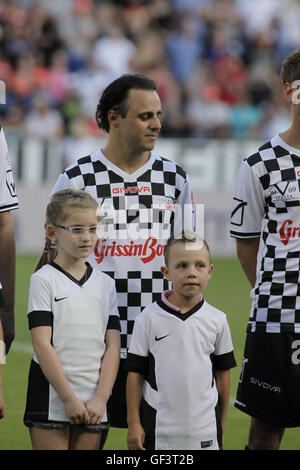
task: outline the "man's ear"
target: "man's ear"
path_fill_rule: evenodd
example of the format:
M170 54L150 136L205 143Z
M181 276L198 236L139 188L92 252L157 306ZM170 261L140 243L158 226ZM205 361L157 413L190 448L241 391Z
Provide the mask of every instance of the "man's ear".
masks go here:
M169 274L168 267L166 266L161 266L160 270L163 275L169 282L170 278L169 280Z
M118 127L118 119L120 115L119 112L113 109L112 109L108 111L108 115L107 115L110 126L114 127Z
M299 90L300 81L295 81L291 84L292 83L285 83L283 86L283 95L286 101L292 104L299 104L299 102L300 88Z

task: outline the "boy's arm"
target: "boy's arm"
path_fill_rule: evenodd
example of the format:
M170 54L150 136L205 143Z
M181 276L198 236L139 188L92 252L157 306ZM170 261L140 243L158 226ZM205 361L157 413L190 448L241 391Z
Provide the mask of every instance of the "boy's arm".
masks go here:
M49 326L39 326L31 329L32 341L33 347L39 361L43 373L47 379L55 389L62 400L64 404L65 411L69 419L72 424L80 424L83 422L89 423L90 419L84 404L78 398L74 393L69 384L62 367L56 352L52 346L50 341L51 341L52 328Z
M218 391L221 410L221 421L222 433L224 437L224 433L225 423L228 411L230 396L230 368L225 370L216 370L215 373L216 386Z
M4 363L4 356L5 350L3 338L3 332L1 320L0 318L0 419L4 417L4 400L2 390L2 363Z
M145 450L144 446L143 446L145 438L145 433L140 421L140 405L142 397L142 392L144 379L142 375L138 373L129 371L128 374L126 391L127 407L127 417L128 427L127 444L129 450Z
M106 344L106 349L102 358L101 365L98 387L94 396L85 404L91 420L91 424L100 424L105 410L106 404L109 398L117 375L120 358L120 331L115 329L107 329L105 340Z

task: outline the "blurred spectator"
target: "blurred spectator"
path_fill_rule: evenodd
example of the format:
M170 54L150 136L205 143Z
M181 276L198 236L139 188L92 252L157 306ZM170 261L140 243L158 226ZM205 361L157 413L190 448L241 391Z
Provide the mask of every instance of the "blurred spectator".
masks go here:
M44 67L37 64L36 59L33 54L28 55L22 55L18 57L14 74L11 79L11 89L21 100L26 111L30 110L31 103L35 93L38 88L46 85L49 74L49 71Z
M84 69L75 72L71 74L71 86L76 92L80 100L83 115L89 116L94 116L95 111L95 107L103 90L110 82L110 75L107 71L101 70L95 65L93 58L89 58Z
M277 12L277 19L276 17L277 25L275 42L276 58L276 64L279 69L284 58L300 45L300 6L298 0L286 0L281 2Z
M189 120L190 134L193 137L224 138L228 137L229 117L229 111L230 107L220 99L220 90L216 84L206 84L202 89L198 88L195 92L189 96L186 113Z
M229 114L229 122L231 129L230 134L233 138L240 139L254 138L259 136L259 125L262 119L262 111L257 107L252 104L249 99L249 93L247 87L242 86L236 90L236 95L237 101L230 107Z
M50 108L47 104L46 100L42 99L42 98L38 96L33 99L33 108L26 117L25 122L25 130L28 135L48 140L51 140L59 138L63 136L63 121L60 113L56 110Z
M111 80L125 73L129 73L131 70L131 64L136 52L136 47L132 41L126 38L120 26L115 24L116 25L110 25L109 32L106 36L99 38L95 43L93 53L93 58L96 66L101 70L103 70L111 76Z
M71 122L69 135L64 139L63 154L63 167L65 168L75 161L78 158L83 155L87 155L94 151L95 149L99 147L99 141L97 144L97 139L95 136L91 136L89 131L88 122L83 118L76 118Z
M47 104L36 130L43 134L42 128L49 119L51 135L71 136L77 126L76 140L83 131L92 135L100 135L94 121L94 109L103 89L111 80L124 73L131 72L145 73L157 81L164 110L162 137L180 137L189 136L243 138L268 134L286 119L285 106L277 102L276 94L271 91L278 86L278 73L282 58L300 45L300 0L165 0L61 0L57 2L46 0L0 0L0 79L6 81L7 103L0 105L1 121L15 130L26 128L41 115L35 97L43 96Z
M186 82L196 70L198 64L202 57L203 50L201 40L201 33L202 33L199 22L184 16L178 19L178 24L168 37L165 44L166 54L168 58L170 70L173 75L178 81L182 85L184 86Z

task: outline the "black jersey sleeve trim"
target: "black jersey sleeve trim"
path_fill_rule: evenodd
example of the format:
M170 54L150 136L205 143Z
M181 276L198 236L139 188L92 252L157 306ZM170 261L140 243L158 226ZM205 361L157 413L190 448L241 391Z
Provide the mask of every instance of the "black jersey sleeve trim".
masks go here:
M256 238L260 237L261 233L260 232L256 232L242 233L234 231L231 230L230 233L231 236L237 238Z
M148 357L140 356L132 353L128 353L126 361L124 366L126 370L138 373L144 376L147 372L148 368Z
M108 324L107 325L107 329L115 329L121 331L121 326L119 317L116 315L113 315L109 316Z
M225 370L233 368L237 366L237 364L235 360L234 353L232 350L231 352L220 355L212 355L212 359L213 369L216 370Z
M28 313L28 321L29 329L40 326L53 326L53 313L48 311L33 311Z
M15 202L16 203L13 203L1 206L0 208L0 212L4 212L16 209L20 208L19 207L19 203ZM12 197L16 197L18 196L14 196Z

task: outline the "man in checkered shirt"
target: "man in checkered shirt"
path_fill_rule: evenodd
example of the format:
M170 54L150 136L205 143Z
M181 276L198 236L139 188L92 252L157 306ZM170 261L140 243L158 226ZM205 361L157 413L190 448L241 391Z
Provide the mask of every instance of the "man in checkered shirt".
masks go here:
M152 303L167 287L160 270L163 263L164 246L172 231L178 233L184 218L184 227L193 228L192 201L191 190L188 177L183 169L174 163L163 158L152 151L160 131L162 110L159 95L154 81L142 75L131 74L122 76L110 84L104 91L97 107L96 118L98 126L108 132L108 141L104 149L99 149L90 155L82 158L68 168L59 177L53 191L69 187L86 190L99 202L102 225L101 241L97 244L90 263L95 267L110 275L115 281L118 294L118 302L121 324L121 360L119 373L108 407L111 426L118 427L127 427L125 390L126 382L126 373L123 369L135 319L144 307Z
M252 287L251 296L252 302L243 362L235 406L244 412L252 416L248 444L248 449L279 449L280 444L285 428L300 425L300 230L300 96L298 87L300 76L300 48L286 58L282 66L281 74L284 96L292 106L292 123L289 129L274 137L242 162L238 176L233 201L233 209L231 219L231 236L236 238L238 258Z

